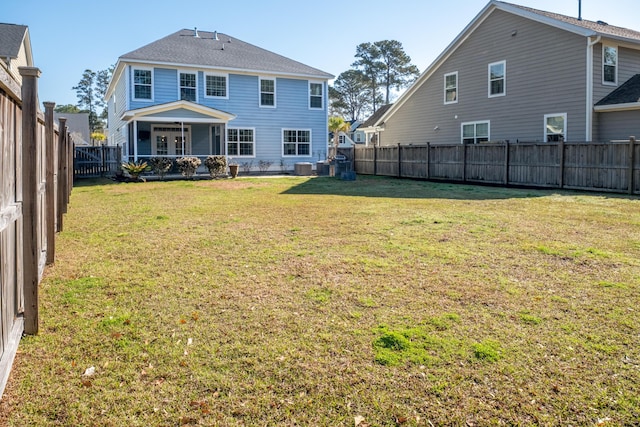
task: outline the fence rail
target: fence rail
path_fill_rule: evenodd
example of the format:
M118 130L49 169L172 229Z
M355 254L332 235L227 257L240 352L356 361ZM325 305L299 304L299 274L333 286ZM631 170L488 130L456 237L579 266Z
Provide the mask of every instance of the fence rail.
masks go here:
M62 231L62 214L66 209L72 181L64 177L70 163L70 139L63 118L57 128L53 120L54 103L45 103L45 114L38 110L37 81L41 71L33 67L20 67L19 71L22 76L21 86L0 66L0 397L5 388L22 333L33 334L38 333L38 288L46 265L53 262L55 255L55 231Z
M352 156L356 173L362 174L460 182L548 188L558 188L640 194L640 145L633 136L627 141L620 141L600 143L587 142L527 143L488 143L470 145L450 144L404 145L374 147L355 147Z

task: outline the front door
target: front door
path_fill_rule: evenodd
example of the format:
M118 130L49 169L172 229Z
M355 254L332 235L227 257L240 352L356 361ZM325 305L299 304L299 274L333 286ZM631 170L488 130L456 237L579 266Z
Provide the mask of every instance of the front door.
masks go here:
M152 131L152 155L157 156L180 157L186 155L191 154L191 149L190 126L163 126L153 126Z

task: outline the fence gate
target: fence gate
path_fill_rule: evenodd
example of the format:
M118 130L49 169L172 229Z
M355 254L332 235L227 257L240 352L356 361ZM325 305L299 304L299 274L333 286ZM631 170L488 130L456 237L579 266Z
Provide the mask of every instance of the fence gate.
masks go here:
M88 147L75 147L74 154L74 178L84 178L110 176L115 175L120 167L122 154L120 146L113 147L111 146L92 146Z

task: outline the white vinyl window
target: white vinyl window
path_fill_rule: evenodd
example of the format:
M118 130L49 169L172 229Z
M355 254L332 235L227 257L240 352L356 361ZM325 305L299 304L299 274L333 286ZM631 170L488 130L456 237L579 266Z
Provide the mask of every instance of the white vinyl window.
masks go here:
M276 104L276 80L272 78L259 78L259 84L260 94L259 92L260 100L260 107L268 107L275 108Z
M489 141L490 135L490 121L484 121L480 122L474 122L462 123L462 144L476 144L481 142L485 142Z
M217 74L205 73L205 98L221 98L228 99L228 76L224 74Z
M153 74L152 69L133 68L133 100L153 100Z
M287 129L283 129L283 156L311 156L311 130Z
M617 85L618 53L617 47L609 46L603 46L603 84L610 85Z
M447 104L458 103L458 72L454 72L452 73L445 74L444 79L444 103Z
M227 153L229 156L240 157L255 157L255 129L251 128L242 129L240 128L227 128Z
M561 113L559 114L548 114L544 116L544 141L549 142L555 142L566 141L567 139L566 135L567 115L566 113Z
M309 108L314 109L324 109L323 94L323 83L309 82Z
M196 90L197 86L197 74L190 72L179 72L179 99L193 102L197 102Z
M488 96L491 97L506 96L506 61L501 61L495 63L489 64L488 69Z

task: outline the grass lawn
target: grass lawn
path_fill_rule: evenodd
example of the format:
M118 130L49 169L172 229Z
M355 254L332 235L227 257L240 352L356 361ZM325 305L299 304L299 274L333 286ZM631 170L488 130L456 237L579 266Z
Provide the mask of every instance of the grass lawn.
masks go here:
M296 425L329 426L640 425L640 199L613 195L477 187L360 176L354 183L328 178L284 178L134 183L84 182L74 188L63 231L58 237L55 265L47 269L41 286L40 335L23 338L0 410L0 422L14 426L179 426L184 425L257 426ZM82 375L93 366L94 375Z

